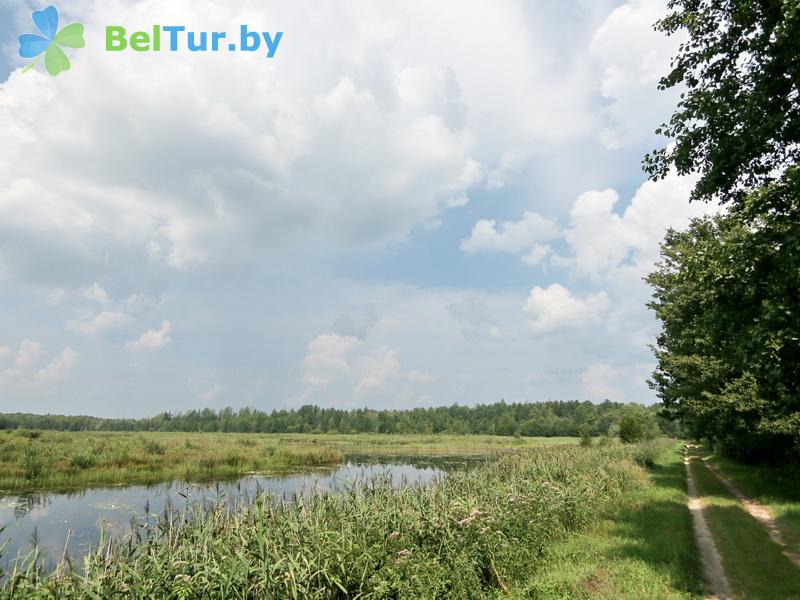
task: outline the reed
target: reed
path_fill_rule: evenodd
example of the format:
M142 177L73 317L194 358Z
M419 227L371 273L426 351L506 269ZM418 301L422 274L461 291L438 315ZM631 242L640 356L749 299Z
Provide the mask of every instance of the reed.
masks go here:
M645 472L634 460L635 448L616 444L597 448L555 447L514 451L469 470L456 472L430 486L393 487L380 478L355 484L345 490L305 495L285 500L264 495L240 504L193 505L188 512L165 511L154 528L135 528L134 540L105 540L86 558L82 575L64 565L48 576L31 561L7 577L3 593L17 597L37 596L117 598L458 598L495 597L531 575L549 545L590 523L602 508L646 482Z

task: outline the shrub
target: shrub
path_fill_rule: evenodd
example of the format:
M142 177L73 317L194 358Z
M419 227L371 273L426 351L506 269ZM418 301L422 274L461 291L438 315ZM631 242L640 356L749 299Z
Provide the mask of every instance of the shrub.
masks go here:
M225 464L231 467L238 467L242 462L242 457L237 453L232 451L227 453L224 460Z
M145 439L142 444L142 448L145 453L151 455L161 455L165 454L166 449L164 445L154 440Z
M591 447L592 443L591 431L589 426L584 424L579 427L580 445L582 447Z
M619 438L624 443L635 443L644 439L645 431L644 425L641 420L636 415L630 414L626 414L620 419L619 426Z
M74 468L81 469L92 468L96 463L96 457L87 449L81 449L74 453L69 460L69 465Z
M666 454L672 447L673 441L663 438L650 440L636 445L633 450L633 460L642 466L649 468L654 467L658 460Z
M40 478L44 472L44 464L41 455L42 448L36 444L30 443L26 446L23 458L23 470L25 478L30 481L34 481Z

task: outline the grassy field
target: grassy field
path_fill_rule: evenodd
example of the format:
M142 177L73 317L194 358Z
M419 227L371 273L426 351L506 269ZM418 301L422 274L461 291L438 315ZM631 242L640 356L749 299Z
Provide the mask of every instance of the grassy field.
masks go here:
M121 597L198 598L488 598L518 594L516 590L530 590L554 564L546 558L554 545L590 524L615 506L635 504L643 489L654 485L640 464L657 464L664 445L626 446L615 443L589 448L570 446L541 447L503 453L487 464L454 473L435 485L398 489L380 481L356 486L347 492L304 497L296 504L276 505L263 495L253 504L229 508L196 506L191 515L166 516L139 545L105 544L86 560L84 575L63 569L49 576L39 574L34 565L6 581L2 595L116 598ZM693 560L690 549L675 566L668 565L668 558L653 550L662 568L675 570L673 586L691 588L691 581L678 576ZM657 512L630 523L629 527L656 527L656 532L668 534L675 524L654 522L673 513ZM685 527L685 517L680 517L677 537Z
M200 433L136 433L0 430L0 490L62 489L125 483L149 483L174 479L197 480L234 477L247 472L269 472L339 464L347 453L391 455L445 455L473 454L490 455L511 449L550 444L576 444L573 438L519 438L495 436L413 435L347 435Z
M765 528L747 513L740 503L701 462L698 452L694 452L691 467L704 503L704 511L732 589L737 598L757 599L800 598L800 571L781 552L780 548L771 541Z
M692 528L691 517L686 504L685 476L680 443L674 443L667 452L657 453L648 474L648 483L621 495L616 502L606 508L584 531L553 544L543 558L535 576L517 590L516 597L523 598L663 599L705 597L697 549Z
M786 543L800 554L800 470L797 466L791 467L777 467L769 465L759 465L747 464L722 457L711 455L706 457L724 475L733 481L739 489L748 496L769 507L774 515Z

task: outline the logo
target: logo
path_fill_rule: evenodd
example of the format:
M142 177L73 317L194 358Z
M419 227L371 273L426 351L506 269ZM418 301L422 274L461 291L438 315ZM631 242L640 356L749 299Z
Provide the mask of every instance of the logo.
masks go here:
M162 48L162 38L166 38L165 50L176 52L184 49L190 52L210 52L227 51L256 52L261 48L267 58L274 58L283 35L282 30L274 33L249 29L247 25L240 25L237 38L235 34L230 36L224 31L193 31L182 25L161 25L157 24L152 26L152 30L128 32L123 26L113 25L106 26L106 52L119 52L128 49L138 52L160 52Z
M45 68L50 75L55 76L70 68L70 62L62 47L73 48L83 48L85 44L84 37L84 25L80 23L72 23L58 31L59 18L57 9L51 5L40 11L33 11L32 16L33 22L42 34L23 34L19 36L19 55L24 58L36 58L33 62L23 69L25 73L39 63L44 53Z

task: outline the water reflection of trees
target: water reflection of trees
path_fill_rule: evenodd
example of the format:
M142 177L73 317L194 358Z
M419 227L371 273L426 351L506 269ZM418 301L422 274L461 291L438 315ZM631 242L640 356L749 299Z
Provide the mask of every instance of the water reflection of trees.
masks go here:
M40 494L27 494L17 497L13 502L13 513L15 519L20 519L28 515L33 510L39 508L43 508L50 505L53 502L49 496Z

